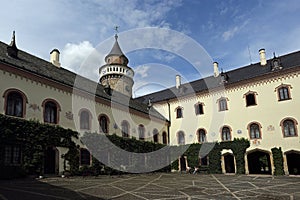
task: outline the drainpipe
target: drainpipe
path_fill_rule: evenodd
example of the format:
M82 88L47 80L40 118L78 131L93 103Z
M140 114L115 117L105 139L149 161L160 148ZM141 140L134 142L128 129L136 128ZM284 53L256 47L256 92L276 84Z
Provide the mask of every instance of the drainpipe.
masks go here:
M168 108L169 118L168 131L167 129L168 133L168 143L170 146L170 132L171 118L170 105L169 100L167 100Z

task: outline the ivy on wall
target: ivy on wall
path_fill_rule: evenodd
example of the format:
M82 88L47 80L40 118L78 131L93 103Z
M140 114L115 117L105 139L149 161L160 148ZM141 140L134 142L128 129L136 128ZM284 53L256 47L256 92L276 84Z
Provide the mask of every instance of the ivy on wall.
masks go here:
M281 147L277 148L275 147L271 149L273 157L274 166L275 168L274 175L284 175L283 164L283 153L281 149Z
M42 174L44 169L44 162L45 152L47 147L65 147L69 149L69 152L67 154L66 159L69 163L72 170L78 166L77 156L78 152L78 148L74 142L74 139L78 139L78 133L69 129L65 129L59 126L55 125L46 124L42 124L36 121L30 121L18 118L10 117L4 115L0 115L0 151L3 156L4 150L6 145L19 145L21 149L22 155L22 159L21 166L4 166L4 158L2 155L0 158L0 169L3 175L3 179L7 175L7 178L17 176L19 175L10 173L10 169L14 168L22 174ZM9 173L5 173L6 170Z

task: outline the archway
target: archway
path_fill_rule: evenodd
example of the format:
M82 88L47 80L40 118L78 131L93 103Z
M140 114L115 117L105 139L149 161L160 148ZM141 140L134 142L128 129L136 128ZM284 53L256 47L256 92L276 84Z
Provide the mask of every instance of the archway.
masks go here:
M235 168L234 157L233 155L228 153L229 154L225 154L224 156L225 170L226 173L235 173Z
M58 171L58 150L54 147L48 147L45 152L44 165L44 174L56 174Z
M287 153L286 154L287 162L289 174L292 175L300 175L300 152L292 151Z
M248 153L247 157L248 163L249 174L272 174L271 166L270 157L269 153L259 150L255 150L253 151Z

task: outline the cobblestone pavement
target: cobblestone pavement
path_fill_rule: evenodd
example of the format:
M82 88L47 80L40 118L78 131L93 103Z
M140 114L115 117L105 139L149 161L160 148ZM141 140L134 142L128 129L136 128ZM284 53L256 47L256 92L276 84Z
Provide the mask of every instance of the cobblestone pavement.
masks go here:
M161 200L168 200L175 199L179 200L214 199L224 199L270 200L293 200L300 199L300 177L291 177L285 176L275 177L271 176L221 175L197 175L173 173L168 174L157 173L153 174L142 174L115 176L83 177L74 177L68 178L52 177L38 180L36 179L28 179L4 181L0 181L0 200L30 200L41 199L45 200L62 199L87 199L96 200L109 199L140 200L154 199Z

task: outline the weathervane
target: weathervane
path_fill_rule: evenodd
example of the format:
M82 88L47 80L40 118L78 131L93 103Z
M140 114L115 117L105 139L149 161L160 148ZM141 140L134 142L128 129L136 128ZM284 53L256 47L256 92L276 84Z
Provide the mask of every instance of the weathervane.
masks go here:
M117 33L120 32L118 30L119 26L115 26L114 28L115 32L115 37L116 41L118 37Z
M114 29L116 33L116 35L119 31L118 30L120 26L115 26Z

